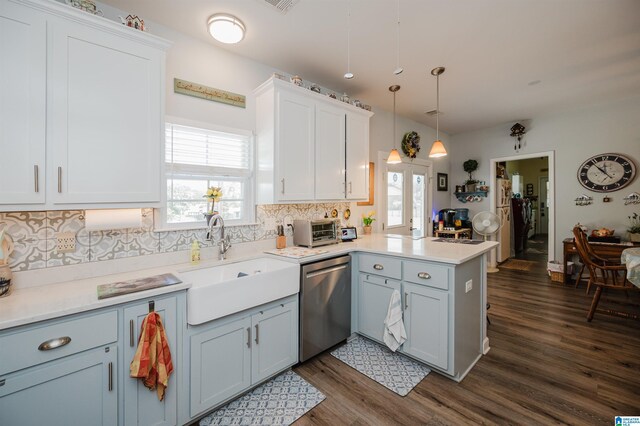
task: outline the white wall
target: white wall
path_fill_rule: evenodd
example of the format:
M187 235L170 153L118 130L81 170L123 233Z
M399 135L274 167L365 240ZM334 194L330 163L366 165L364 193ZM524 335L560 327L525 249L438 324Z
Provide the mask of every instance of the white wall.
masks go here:
M247 58L239 56L176 31L155 23L144 21L153 34L174 42L167 55L166 79L166 115L217 124L229 127L255 131L255 99L251 92L271 76L273 72L289 75L294 74L296 70L279 70ZM237 93L246 96L246 109L231 106L173 93L173 78L178 78ZM391 137L393 122L393 114L385 109L392 109L392 97L389 91L389 105L371 106L375 115L371 118L370 135L370 161L377 162L377 151L390 151L394 143ZM422 143L418 158L427 159L431 145L435 138L435 130L427 126L399 116L397 122L397 147L400 148L402 135L408 131L415 130L420 134ZM434 210L449 207L451 194L434 190ZM446 157L434 160L434 178L437 172L449 173L449 161ZM99 8L103 11L105 17L115 20L124 13L104 4L100 4ZM367 209L377 209L380 188L375 188L376 205ZM448 135L441 133L441 138L448 149ZM352 224L361 225L353 212ZM398 92L398 102L401 102L402 92ZM367 99L360 99L366 103Z
M520 153L527 154L548 151L555 151L556 236L555 259L561 260L562 254L562 240L570 236L573 225L579 222L592 229L604 226L615 229L617 234L626 238L627 217L634 211L640 211L640 205L624 205L623 197L634 191L640 193L640 179L636 178L632 184L622 190L608 194L613 200L609 203L602 203L603 195L585 190L576 179L577 171L582 162L592 155L611 152L624 154L634 159L636 167L640 167L640 97L528 120L527 130ZM490 159L516 155L509 129L515 122L511 122L500 126L452 136L450 162L451 171L450 185L463 182L468 176L462 169L462 163L470 157L479 161L479 169L473 174L476 179L489 181L489 169ZM490 208L488 199L481 202L463 204L471 210L470 215ZM574 199L584 193L594 197L594 204L582 207L575 206ZM456 200L453 207L463 207L462 203Z

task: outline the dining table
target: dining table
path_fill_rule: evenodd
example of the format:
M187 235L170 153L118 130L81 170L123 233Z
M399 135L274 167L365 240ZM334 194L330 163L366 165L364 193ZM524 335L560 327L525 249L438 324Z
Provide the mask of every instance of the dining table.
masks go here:
M627 278L629 282L640 288L640 248L628 248L623 251L621 255L621 262L626 265L627 273Z

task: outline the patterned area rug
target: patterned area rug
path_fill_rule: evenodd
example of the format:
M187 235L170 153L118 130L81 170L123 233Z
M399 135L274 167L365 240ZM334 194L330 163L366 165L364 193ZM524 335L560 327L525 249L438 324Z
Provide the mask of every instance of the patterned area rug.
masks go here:
M509 259L506 261L498 265L499 268L514 270L523 271L531 271L537 263L533 261L522 260L518 259Z
M332 352L331 355L375 381L401 396L407 395L431 370L425 366L402 355L394 352L385 347L360 336L358 336Z
M290 425L325 399L325 395L294 372L290 370L263 384L244 396L224 406L201 420L199 426L222 425Z

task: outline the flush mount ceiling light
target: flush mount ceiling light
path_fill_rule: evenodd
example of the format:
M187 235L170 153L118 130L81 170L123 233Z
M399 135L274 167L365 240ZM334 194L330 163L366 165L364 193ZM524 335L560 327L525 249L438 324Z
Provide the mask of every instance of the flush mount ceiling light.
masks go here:
M396 143L395 144L396 136L396 92L401 89L399 85L394 85L389 87L389 91L393 92L393 132L392 136L394 148L391 151L387 159L387 164L398 164L402 162L401 158L398 151L395 147Z
M437 82L437 94L436 119L436 140L433 144L429 156L431 158L436 158L446 156L447 152L442 142L439 138L439 76L444 73L445 69L444 67L435 67L431 72L432 75L436 76Z
M347 72L344 74L344 78L349 80L353 78L354 74L350 71L350 13L349 0L347 0Z
M218 41L227 44L234 44L240 42L244 37L246 29L245 26L241 20L234 16L229 14L220 13L212 15L208 20L208 29L211 36Z

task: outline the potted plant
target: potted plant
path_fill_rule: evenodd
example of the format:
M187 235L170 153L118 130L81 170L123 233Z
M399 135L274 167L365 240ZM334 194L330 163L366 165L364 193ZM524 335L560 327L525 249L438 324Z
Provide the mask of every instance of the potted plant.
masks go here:
M634 242L640 242L640 216L638 213L634 213L628 217L630 221L630 226L627 230L630 236L630 240Z
M371 234L372 230L372 224L376 219L372 216L374 216L376 211L372 210L367 213L363 213L362 215L363 227L364 234Z
M463 163L463 170L469 174L469 179L465 182L465 186L466 192L475 192L475 187L478 182L477 180L473 179L472 173L477 170L478 166L478 161L470 159Z

